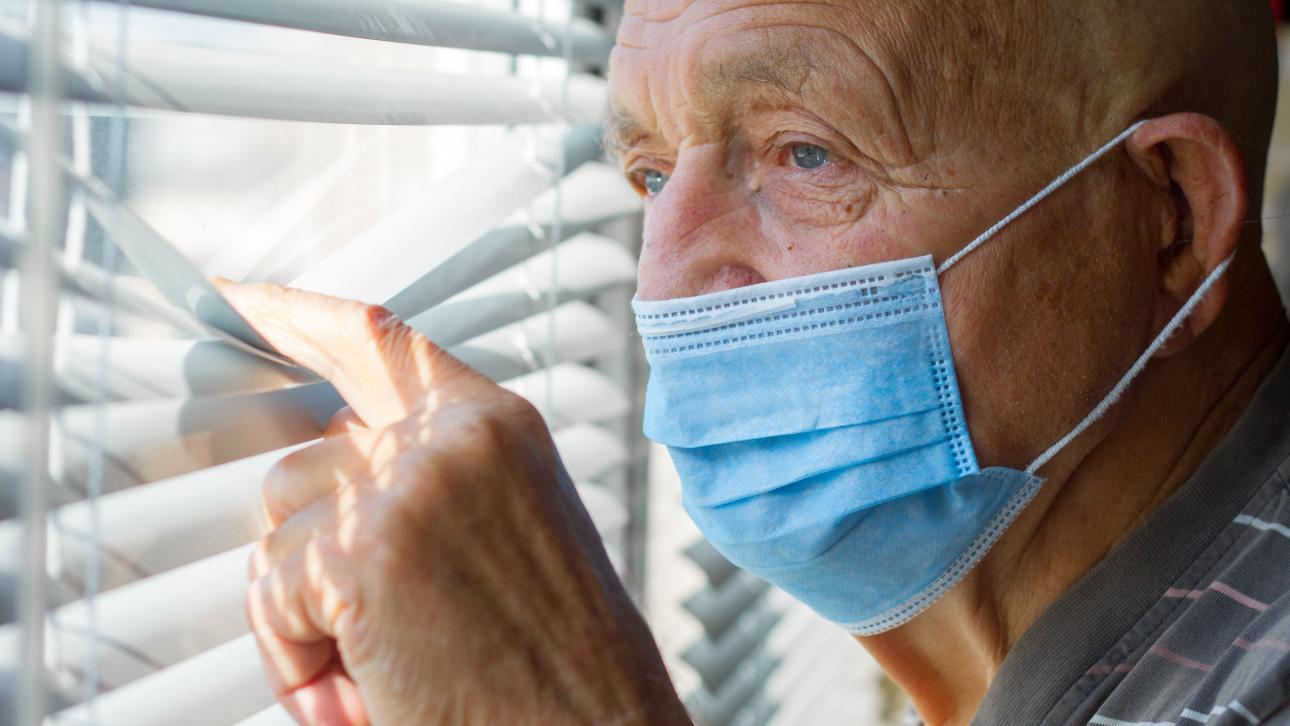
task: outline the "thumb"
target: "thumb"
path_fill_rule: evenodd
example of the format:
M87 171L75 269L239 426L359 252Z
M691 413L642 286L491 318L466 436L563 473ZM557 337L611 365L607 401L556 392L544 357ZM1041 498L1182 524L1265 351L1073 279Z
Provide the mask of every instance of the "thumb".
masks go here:
M360 419L370 426L377 427L400 421L430 402L463 395L488 381L408 326L383 307L265 283L241 284L216 278L215 286L259 334L281 353L331 382Z

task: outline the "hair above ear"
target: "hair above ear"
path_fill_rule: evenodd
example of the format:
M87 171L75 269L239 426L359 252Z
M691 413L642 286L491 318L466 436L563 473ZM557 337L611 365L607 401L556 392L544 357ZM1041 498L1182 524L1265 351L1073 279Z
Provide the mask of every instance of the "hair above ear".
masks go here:
M1191 298L1201 284L1221 263L1235 253L1241 240L1250 203L1245 158L1234 136L1212 118L1194 113L1176 113L1147 121L1126 143L1127 151L1149 182L1159 188L1163 197L1170 200L1162 215L1157 254L1157 291L1155 323L1158 330ZM1216 321L1228 298L1229 280L1218 281L1158 355L1167 356L1181 351Z

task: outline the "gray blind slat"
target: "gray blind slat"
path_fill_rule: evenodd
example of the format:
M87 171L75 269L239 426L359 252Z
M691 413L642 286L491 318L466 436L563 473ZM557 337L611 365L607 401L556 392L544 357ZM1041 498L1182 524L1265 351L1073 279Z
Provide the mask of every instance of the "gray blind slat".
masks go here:
M628 459L628 451L621 439L604 428L584 423L571 426L556 431L553 436L557 448L560 452L570 476L575 482L593 479L626 464Z
M755 650L762 647L771 631L780 620L781 614L771 607L764 605L745 612L728 632L717 641L705 637L686 650L682 657L699 672L707 689L713 693L719 692L730 678Z
M434 0L348 0L341 4L333 0L133 0L133 5L205 16L384 41L516 54L563 57L566 53L565 42L571 42L572 61L585 64L600 64L607 62L614 39L596 24L576 18L566 35L563 25L554 26L505 12Z
M100 395L111 401L207 396L269 390L318 381L315 375L303 368L281 366L214 341L70 335L62 339L59 381L75 398L88 401ZM612 286L630 284L634 279L635 259L620 243L592 234L583 234L562 243L555 254L544 252L467 290L413 319L410 324L442 346L453 347L535 315L540 316L548 303L551 280L560 280L557 306L586 299ZM21 361L21 342L17 337L0 335L0 361ZM576 328L581 319L556 321L558 335L584 341L590 333ZM546 338L546 317L536 317L523 327L533 331L533 340ZM558 355L556 360L587 360L595 356L581 356L570 345L557 340L556 352L574 350L573 354ZM111 287L118 293L131 288L118 279ZM511 354L507 359L523 365L523 355ZM534 343L535 351L543 354L546 345ZM111 361L107 371L101 370L103 360Z
M99 412L92 406L72 406L60 410L58 434L63 450L62 492L55 493L57 503L74 501L82 496L90 462L102 452L102 491L108 492L179 475L307 441L319 435L330 416L344 404L330 384L315 383L270 392L108 404ZM631 406L626 394L604 374L570 361L508 380L502 385L540 406L551 400L548 421L554 428L624 416ZM23 430L24 418L14 411L0 412L0 439L17 440ZM0 447L0 470L19 470L18 452ZM102 416L102 439L96 439L101 427L97 416ZM12 516L13 511L0 511L0 518Z
M769 585L764 581L744 571L739 571L720 587L712 586L705 587L685 601L684 607L700 621L708 638L715 639L721 638L729 628L769 590Z
M552 178L559 167L567 174L600 154L594 127L576 127L550 145L548 158L543 159L518 138L512 138L486 153L423 198L414 199L394 210L378 223L292 281L292 285L330 295L381 303L416 285L426 270L434 270L472 247L487 232L544 193L558 179ZM564 154L563 164L550 155ZM473 194L461 195L461 189L471 190Z
M125 685L242 635L248 628L243 611L251 546L241 547L99 595L93 603L94 630L90 631L90 609L85 601L71 602L52 611L46 618L46 636L61 662L75 668L93 653L97 654L101 687L105 690ZM0 625L0 651L4 651L7 641L19 639L17 624ZM74 699L78 693L67 693Z
M264 534L259 504L260 485L269 468L297 447L293 446L99 497L97 508L98 543L91 541L93 511L87 501L67 504L50 513L49 540L58 543L60 554L60 581L82 583L91 554L99 555L101 588L111 590L238 547ZM618 526L613 510L604 498L613 496L587 482L626 465L628 453L621 439L600 426L582 423L555 431L553 437L567 470L582 492L602 500L587 504L598 527L609 529ZM0 592L13 585L11 579L21 566L20 553L21 522L10 520L0 523ZM54 592L51 606L66 604L80 598L78 587L66 587ZM12 621L13 614L0 607L0 623ZM0 652L0 671L10 662Z
M641 201L616 171L604 164L588 162L568 175L560 184L558 210L555 191L549 191L534 200L532 219L514 219L492 229L417 278L384 304L406 320L426 311L488 277L524 260L543 248L554 231L553 219L559 211L562 236L572 236L608 221L638 212L641 208Z
M484 330L509 324L533 313L534 309L545 307L551 296L551 281L559 280L559 290L554 293L557 304L589 297L614 285L627 285L634 282L635 258L618 243L587 234L564 243L556 250L554 268L551 254L543 253L530 262L486 281L413 318L412 326L425 332L439 345L450 346L464 341Z
M570 77L567 92L562 82L536 83L510 76L448 75L401 69L363 67L159 43L132 42L122 98L127 106L162 110L254 118L331 123L394 125L507 124L564 121L595 123L605 98L604 82L589 74ZM117 61L113 53L91 49L87 74L65 68L66 97L83 102L111 104L117 99L113 89L102 80L116 78ZM10 58L25 57L26 39L12 30L0 28L0 91L27 93L26 62L10 63Z
M92 723L96 726L174 726L177 722L189 726L224 726L249 716L273 702L273 696L264 678L256 645L251 635L244 635L161 671L99 696L92 710L84 706L73 707L57 714L46 721L46 726L81 726Z

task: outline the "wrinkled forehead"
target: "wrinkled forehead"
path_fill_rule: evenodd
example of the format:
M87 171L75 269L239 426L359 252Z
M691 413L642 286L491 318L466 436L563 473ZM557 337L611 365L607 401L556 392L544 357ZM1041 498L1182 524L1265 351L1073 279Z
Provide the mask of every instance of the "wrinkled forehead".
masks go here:
M723 126L733 116L761 107L796 105L876 147L875 155L890 163L911 160L909 118L920 112L913 76L921 64L917 48L907 40L912 23L887 2L772 2L765 0L652 0L628 3L611 63L611 126L673 137L690 135L696 125Z
M809 2L772 0L628 0L619 30L619 42L630 47L653 48L670 45L699 30L709 38L733 32L798 26L803 29L819 29L837 33L854 42L869 39L862 36L866 29L883 30L889 40L896 41L904 25L914 31L912 21L924 13L916 9L925 0L813 0Z

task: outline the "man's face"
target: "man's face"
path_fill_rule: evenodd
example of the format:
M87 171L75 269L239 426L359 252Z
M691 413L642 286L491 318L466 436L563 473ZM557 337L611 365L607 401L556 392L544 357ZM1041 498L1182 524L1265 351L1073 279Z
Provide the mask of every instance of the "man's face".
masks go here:
M961 64L973 50L943 47L933 6L907 0L824 0L807 4L751 0L630 0L611 62L611 139L619 149L624 171L647 201L638 295L645 300L673 298L846 267L931 254L941 262L1120 129L1096 129L1099 139L1046 139L1046 147L1063 149L1061 161L1040 158L1019 140L1034 138L1035 129L998 128L998 108L1012 99L985 97L973 91L991 84L964 82L964 72L1024 73L1006 64ZM1153 260L1138 242L1153 223L1136 219L1124 166L1119 159L1091 171L973 254L941 279L952 343L974 442L983 465L1023 466L1083 415L1146 345L1152 320Z

